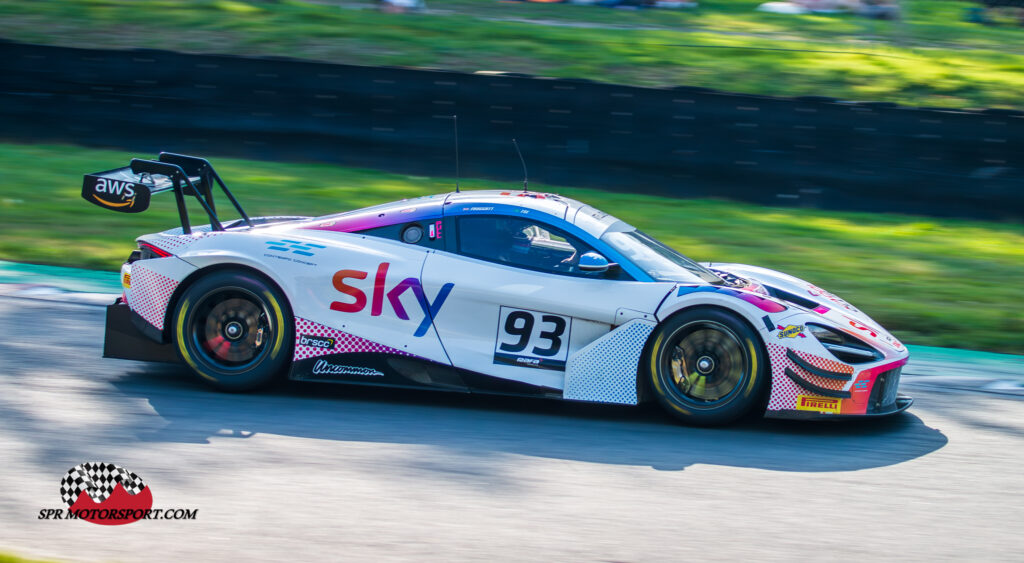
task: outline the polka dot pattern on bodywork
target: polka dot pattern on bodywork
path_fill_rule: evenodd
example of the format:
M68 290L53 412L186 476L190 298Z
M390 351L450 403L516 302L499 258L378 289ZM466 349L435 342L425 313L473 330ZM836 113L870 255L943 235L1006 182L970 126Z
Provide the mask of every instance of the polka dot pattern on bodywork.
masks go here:
M563 394L564 399L621 404L637 404L637 376L639 360L647 340L655 325L650 321L633 320L619 327L584 348L571 357L567 367L565 388Z
M295 361L326 355L365 352L414 356L408 352L380 344L364 338L305 319L295 317Z
M171 278L159 274L145 266L143 261L138 261L132 264L131 279L131 288L126 291L127 301L130 309L138 314L151 325L158 329L163 330L168 304L179 282Z
M851 382L820 377L809 373L795 365L787 356L787 347L769 342L767 346L769 354L772 374L771 393L768 405L768 410L791 410L796 408L798 395L813 395L814 393L801 387L784 373L787 367L792 370L810 383L830 390L844 390ZM794 351L799 357L812 366L825 370L841 373L852 374L853 368L845 364L804 352Z

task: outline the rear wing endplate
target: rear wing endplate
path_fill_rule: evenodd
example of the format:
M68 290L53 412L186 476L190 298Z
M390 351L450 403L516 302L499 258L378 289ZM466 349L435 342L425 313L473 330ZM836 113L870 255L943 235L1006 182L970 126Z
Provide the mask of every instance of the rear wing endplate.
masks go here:
M91 203L110 210L127 213L137 213L147 210L152 195L167 192L174 192L182 228L185 235L192 232L185 200L185 196L194 196L207 214L213 230L220 231L225 229L217 216L212 190L215 184L219 186L246 224L251 227L253 223L211 165L206 159L178 154L161 152L157 160L132 159L129 166L92 174L86 174L83 180L82 197Z

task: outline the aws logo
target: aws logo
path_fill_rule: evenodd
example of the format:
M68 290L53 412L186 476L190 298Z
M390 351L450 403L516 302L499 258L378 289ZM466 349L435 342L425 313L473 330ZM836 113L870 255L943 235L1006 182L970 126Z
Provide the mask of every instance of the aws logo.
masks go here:
M84 199L95 205L114 211L126 213L138 213L144 211L149 207L150 193L145 184L137 184L130 181L113 179L96 175L86 175L83 180L83 185L81 194Z
M93 188L96 193L93 194L93 198L103 205L110 207L132 207L135 202L135 192L133 183L125 181L118 181L106 178L99 178ZM102 194L109 194L117 197L122 201L118 202L113 202L100 197L97 193Z
M423 312L423 317L414 334L415 337L423 337L429 329L432 320L439 312L443 304L454 287L454 283L445 283L432 300L428 299L419 280L413 277L406 278L387 290L387 274L390 263L380 263L377 269L372 290L371 316L381 316L383 309L385 296L397 316L403 320L411 320L400 299L402 294L408 290L412 291ZM333 301L330 305L331 310L349 313L356 313L365 309L368 299L366 293L360 288L350 284L345 280L365 280L368 276L368 272L360 270L346 270L337 271L332 278L333 287L338 291L352 297L355 301L349 302Z

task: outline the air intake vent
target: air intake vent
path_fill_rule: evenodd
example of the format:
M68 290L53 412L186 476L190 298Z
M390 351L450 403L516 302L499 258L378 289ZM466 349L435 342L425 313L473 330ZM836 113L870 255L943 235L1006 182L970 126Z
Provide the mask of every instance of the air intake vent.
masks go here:
M872 347L861 341L837 330L813 323L807 323L807 330L834 356L841 361L851 364L863 363L881 360L883 355Z
M750 281L734 274L719 269L709 268L709 269L724 281L729 286L739 288L744 288L750 285Z
M807 309L813 309L819 306L820 304L808 298L791 293L774 287L766 286L768 293L775 298L786 301Z
M884 372L877 376L869 400L869 408L873 409L873 412L887 412L895 403L898 395L897 394L902 367Z
M839 359L847 363L854 364L869 362L879 359L879 354L873 350L857 347L828 344L823 344L825 348Z

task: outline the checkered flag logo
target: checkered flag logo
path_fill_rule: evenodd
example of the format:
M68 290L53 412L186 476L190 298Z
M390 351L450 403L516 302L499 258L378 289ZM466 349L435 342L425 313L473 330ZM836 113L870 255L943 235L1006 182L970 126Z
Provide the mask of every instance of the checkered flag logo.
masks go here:
M95 503L103 503L110 497L119 482L130 495L136 495L147 487L139 476L117 465L99 462L90 462L78 465L68 471L61 482L61 493L62 499L69 507L73 506L83 492L87 494Z

